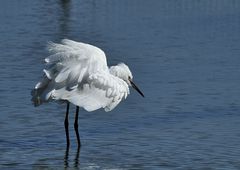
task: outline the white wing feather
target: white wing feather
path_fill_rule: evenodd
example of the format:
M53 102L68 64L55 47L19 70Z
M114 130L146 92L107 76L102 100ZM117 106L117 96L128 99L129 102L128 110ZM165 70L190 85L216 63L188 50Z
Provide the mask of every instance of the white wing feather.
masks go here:
M64 39L61 44L49 43L48 50L53 54L46 58L45 61L49 66L48 70L51 78L52 76L58 84L59 83L67 80L67 83L76 83L81 82L84 77L89 75L98 71L105 71L108 69L107 64L105 53L100 49L96 47L91 45L73 41L71 40Z
M44 70L44 78L39 82L37 84L32 92L32 96L33 96L32 100L36 106L51 99L51 94L53 90L59 90L61 89L66 90L70 90L82 84L88 77L90 75L98 71L108 71L107 63L105 53L100 49L92 45L73 41L66 39L61 40L61 44L51 43L48 44L48 49L51 55L46 58L45 57L46 67Z
M105 111L109 111L116 107L119 102L129 94L129 89L127 84L121 79L109 73L105 53L100 49L91 45L64 39L61 44L49 43L48 49L51 55L45 59L47 67L44 71L45 76L42 81L38 82L35 88L32 92L33 97L32 99L36 107L37 106L44 102L48 102L50 100L67 100L72 103L83 108L88 111L92 111L103 107Z
M53 99L57 100L61 99L63 100L67 100L75 105L82 107L86 110L88 111L92 111L96 110L100 108L104 108L106 112L107 111L110 111L115 108L124 97L125 96L126 97L129 93L129 89L127 84L122 80L106 72L96 72L98 73L91 74L88 79L86 83L81 87L75 88L76 89L70 91L66 91L61 89L52 91L52 95ZM117 88L113 85L115 84L119 84ZM109 93L109 91L114 91L112 90L113 88L115 92Z

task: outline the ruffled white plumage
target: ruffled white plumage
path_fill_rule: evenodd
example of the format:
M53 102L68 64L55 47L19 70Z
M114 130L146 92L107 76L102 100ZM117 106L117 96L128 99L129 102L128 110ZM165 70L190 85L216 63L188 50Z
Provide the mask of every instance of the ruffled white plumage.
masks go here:
M91 111L103 108L107 111L112 110L122 99L126 98L129 93L128 83L110 73L108 68L105 54L102 50L92 45L81 43L70 40L64 39L61 44L49 43L48 49L51 55L45 59L46 67L44 70L44 76L42 81L38 82L32 94L33 98L32 99L35 105L39 105L44 102L47 102L51 100L66 100L78 106L83 107L86 111Z

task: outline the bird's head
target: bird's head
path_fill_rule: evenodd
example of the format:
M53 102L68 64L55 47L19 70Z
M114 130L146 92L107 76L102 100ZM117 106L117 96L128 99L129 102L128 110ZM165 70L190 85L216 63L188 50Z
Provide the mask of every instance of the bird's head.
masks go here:
M128 85L132 87L143 97L144 97L144 95L136 85L133 81L133 77L131 72L129 68L126 64L122 63L119 64L115 66L113 66L110 68L110 72L111 74L116 76L120 78L125 81Z

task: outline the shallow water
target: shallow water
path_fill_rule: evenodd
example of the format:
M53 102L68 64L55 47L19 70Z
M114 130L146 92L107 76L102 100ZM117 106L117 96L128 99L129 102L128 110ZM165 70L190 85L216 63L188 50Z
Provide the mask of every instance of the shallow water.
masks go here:
M176 0L167 1L159 0L106 1L62 0L22 1L13 0L2 2L0 8L0 33L1 37L0 46L0 117L0 169L80 169L219 169L240 169L239 159L240 155L240 102L239 98L240 94L240 57L240 2L236 0L210 0L196 1L184 0L180 1ZM89 113L81 109L79 119L79 127L82 144L81 153L77 152L73 127L74 107L71 105L70 125L71 147L67 155L65 151L65 134L63 124L66 106L52 103L35 108L31 103L30 91L41 77L43 66L43 60L47 55L45 48L48 41L58 42L63 38L68 38L93 44L103 49L106 53L109 65L124 62L128 64L133 73L135 81L145 94L146 98L142 98L135 91L131 91L131 95L114 110L106 113L102 110Z

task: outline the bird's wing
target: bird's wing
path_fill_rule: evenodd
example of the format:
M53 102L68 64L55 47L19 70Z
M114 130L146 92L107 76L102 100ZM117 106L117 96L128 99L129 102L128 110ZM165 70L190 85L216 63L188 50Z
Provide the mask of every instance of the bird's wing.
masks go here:
M68 90L72 90L80 85L81 86L87 79L90 75L96 72L101 71L108 71L107 63L105 53L100 49L92 45L73 41L67 39L63 39L60 44L49 42L48 49L51 55L44 59L46 63L46 68L43 70L45 75L42 81L38 82L33 93L33 101L36 105L40 104L45 101L51 100L51 90L58 90L62 89ZM42 100L39 103L39 99Z
M119 103L122 99L126 98L129 93L129 89L127 83L122 80L119 78L114 76L109 73L105 72L96 72L98 73L91 74L89 77L87 81L84 85L66 93L66 91L63 92L59 90L55 90L52 94L53 97L57 97L54 99L58 99L59 96L62 99L67 100L72 103L83 108L88 111L92 111L96 110L100 108L104 108L106 110L104 111L109 111L115 108Z
M62 44L50 43L49 42L48 49L52 54L44 60L50 67L44 70L45 73L49 79L54 79L56 83L60 83L64 81L70 86L78 84L80 82L87 76L98 71L105 71L108 69L107 64L105 53L100 49L94 46L88 44L72 41L73 40L63 39Z

